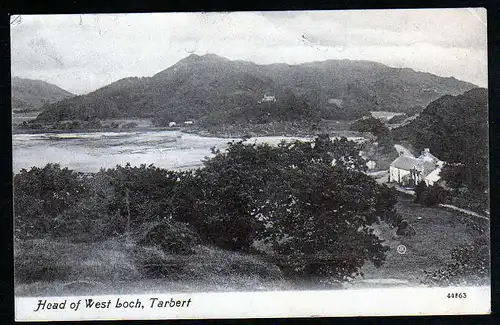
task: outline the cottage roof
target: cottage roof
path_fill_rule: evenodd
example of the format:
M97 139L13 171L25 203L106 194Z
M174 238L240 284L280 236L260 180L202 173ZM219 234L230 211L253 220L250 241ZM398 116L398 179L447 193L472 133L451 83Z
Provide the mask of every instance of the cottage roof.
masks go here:
M423 176L425 177L427 176L438 168L436 165L436 164L430 162L424 161L423 165L424 167Z
M404 155L400 156L391 163L391 166L397 168L405 170L409 170L416 166L420 166L422 163L422 161L413 157L412 157Z
M436 168L436 169L430 172L425 178L426 179L435 182L436 182L441 179L440 174L441 169L440 168Z
M404 155L402 155L393 161L390 166L401 169L409 171L414 168L416 168L419 170L423 170L423 175L424 177L436 169L436 165L431 162L425 161L421 159L416 158Z
M441 160L429 152L426 152L422 154L417 158L421 159L431 161L435 163L440 162Z

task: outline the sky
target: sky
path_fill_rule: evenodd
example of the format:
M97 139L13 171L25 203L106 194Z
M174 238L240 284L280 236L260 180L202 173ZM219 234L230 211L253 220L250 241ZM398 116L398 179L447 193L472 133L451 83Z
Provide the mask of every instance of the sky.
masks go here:
M482 87L487 87L487 43L486 10L481 8L457 9L363 10L206 13L87 14L83 15L26 15L11 18L11 71L13 76L48 81L76 94L85 94L122 78L134 76L150 76L169 67L188 55L212 53L234 60L248 60L259 64L282 63L294 64L332 59L368 60L380 62L392 67L404 67L471 82Z

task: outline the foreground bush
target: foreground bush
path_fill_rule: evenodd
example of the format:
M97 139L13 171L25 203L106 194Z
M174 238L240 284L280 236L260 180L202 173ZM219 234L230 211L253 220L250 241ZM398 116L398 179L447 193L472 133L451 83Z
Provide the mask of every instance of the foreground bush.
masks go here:
M445 189L441 186L435 184L429 187L424 183L426 182L422 181L416 186L415 191L416 197L415 202L423 204L430 207L442 204L448 203L450 200L450 193Z
M85 182L83 174L75 172L66 168L62 168L57 164L48 164L42 168L33 167L28 171L24 169L14 176L13 182L14 202L14 218L15 236L22 239L46 237L54 232L55 222L59 214L65 211L86 196Z
M121 236L127 231L131 231L147 222L161 221L172 216L172 202L176 188L186 173L170 171L150 166L132 167L128 165L100 171L94 174L82 174L63 168L56 164L49 164L43 168L32 167L30 171L24 170L14 176L14 198L15 232L16 238L23 239L42 238L69 239L75 242L87 242L100 241L113 236Z
M199 243L199 237L188 225L171 220L163 222L158 222L150 224L146 224L137 231L137 243L142 246L153 247L159 247L163 252L174 254L190 254L194 253L194 249Z

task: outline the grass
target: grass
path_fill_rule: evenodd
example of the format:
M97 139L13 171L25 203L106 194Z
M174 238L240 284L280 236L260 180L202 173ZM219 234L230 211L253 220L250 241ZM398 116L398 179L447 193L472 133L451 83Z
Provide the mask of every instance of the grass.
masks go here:
M74 243L39 239L18 243L15 248L15 267L16 281L22 283L41 281L54 281L58 280L69 281L81 280L98 281L109 279L120 279L133 280L141 278L131 255L124 250L107 243L96 244Z
M451 252L453 248L460 244L472 241L476 234L474 230L463 221L463 216L459 213L438 208L425 207L412 202L412 198L402 195L396 206L398 213L413 226L416 231L416 235L412 237L395 237L396 229L383 222L375 228L378 235L385 240L385 244L391 247L383 266L379 268L374 267L371 263L367 263L362 269L365 279L394 279L405 280L413 286L420 285L424 275L423 271L442 267L451 260ZM400 254L396 250L399 244L406 246L406 254Z
M83 243L68 243L46 240L34 240L16 244L15 252L15 269L16 277L15 294L19 296L62 296L67 295L171 292L230 291L282 290L290 288L280 271L276 266L264 261L257 256L226 251L213 247L197 246L193 255L169 255L158 249L125 244L114 240L98 243L87 244Z

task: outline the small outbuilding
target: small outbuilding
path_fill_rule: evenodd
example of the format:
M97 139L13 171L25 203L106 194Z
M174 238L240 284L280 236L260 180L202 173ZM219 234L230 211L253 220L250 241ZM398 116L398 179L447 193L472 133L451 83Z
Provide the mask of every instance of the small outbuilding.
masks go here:
M376 162L372 160L370 160L366 163L366 167L367 166L369 170L373 170L376 166Z

